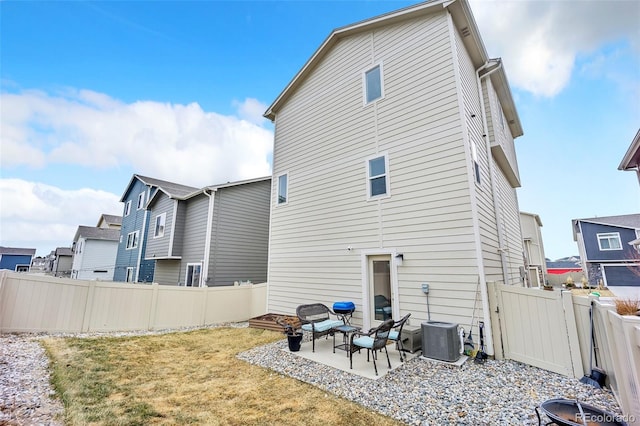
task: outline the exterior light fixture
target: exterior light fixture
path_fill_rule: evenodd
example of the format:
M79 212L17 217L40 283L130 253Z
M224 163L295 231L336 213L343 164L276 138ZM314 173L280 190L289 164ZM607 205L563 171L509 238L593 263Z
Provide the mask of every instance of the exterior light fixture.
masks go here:
M401 253L397 253L395 257L395 262L397 266L402 266L404 258L404 255Z

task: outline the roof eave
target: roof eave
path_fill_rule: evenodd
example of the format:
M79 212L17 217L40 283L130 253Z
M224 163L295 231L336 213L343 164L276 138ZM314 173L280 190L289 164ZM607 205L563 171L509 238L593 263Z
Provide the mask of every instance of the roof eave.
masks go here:
M640 128L634 138L631 144L618 168L620 171L637 169L640 164Z

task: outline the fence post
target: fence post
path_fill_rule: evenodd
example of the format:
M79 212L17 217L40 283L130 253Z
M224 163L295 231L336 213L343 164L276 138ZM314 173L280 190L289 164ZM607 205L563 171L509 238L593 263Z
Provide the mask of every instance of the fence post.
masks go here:
M147 329L150 330L156 329L155 328L157 316L157 302L159 290L159 284L154 282L151 284L152 290L152 294L149 312L149 319Z
M90 326L92 314L93 309L92 308L95 295L95 288L96 282L92 281L87 283L88 288L82 326L82 332L90 332Z
M582 364L582 357L577 328L575 314L573 304L573 297L571 291L562 291L561 293L564 316L567 331L570 357L573 375L576 378L581 378L584 374L584 370Z

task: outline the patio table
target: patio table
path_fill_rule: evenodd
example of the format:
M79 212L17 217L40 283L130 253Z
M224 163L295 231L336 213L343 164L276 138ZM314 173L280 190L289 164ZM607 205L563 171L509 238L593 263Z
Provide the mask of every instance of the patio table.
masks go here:
M333 334L333 347L334 345L333 352L335 353L336 348L347 351L347 358L349 355L350 335L356 331L360 331L360 328L346 324L345 325L341 325L333 328L334 333ZM336 345L335 338L336 332L342 333L342 342Z

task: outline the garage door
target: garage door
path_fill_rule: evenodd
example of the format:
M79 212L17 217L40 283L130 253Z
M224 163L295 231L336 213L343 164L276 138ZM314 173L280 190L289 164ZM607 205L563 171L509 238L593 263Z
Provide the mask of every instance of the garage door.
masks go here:
M636 286L640 287L640 274L640 263L629 267L625 265L603 266L604 274L604 281L606 286Z

